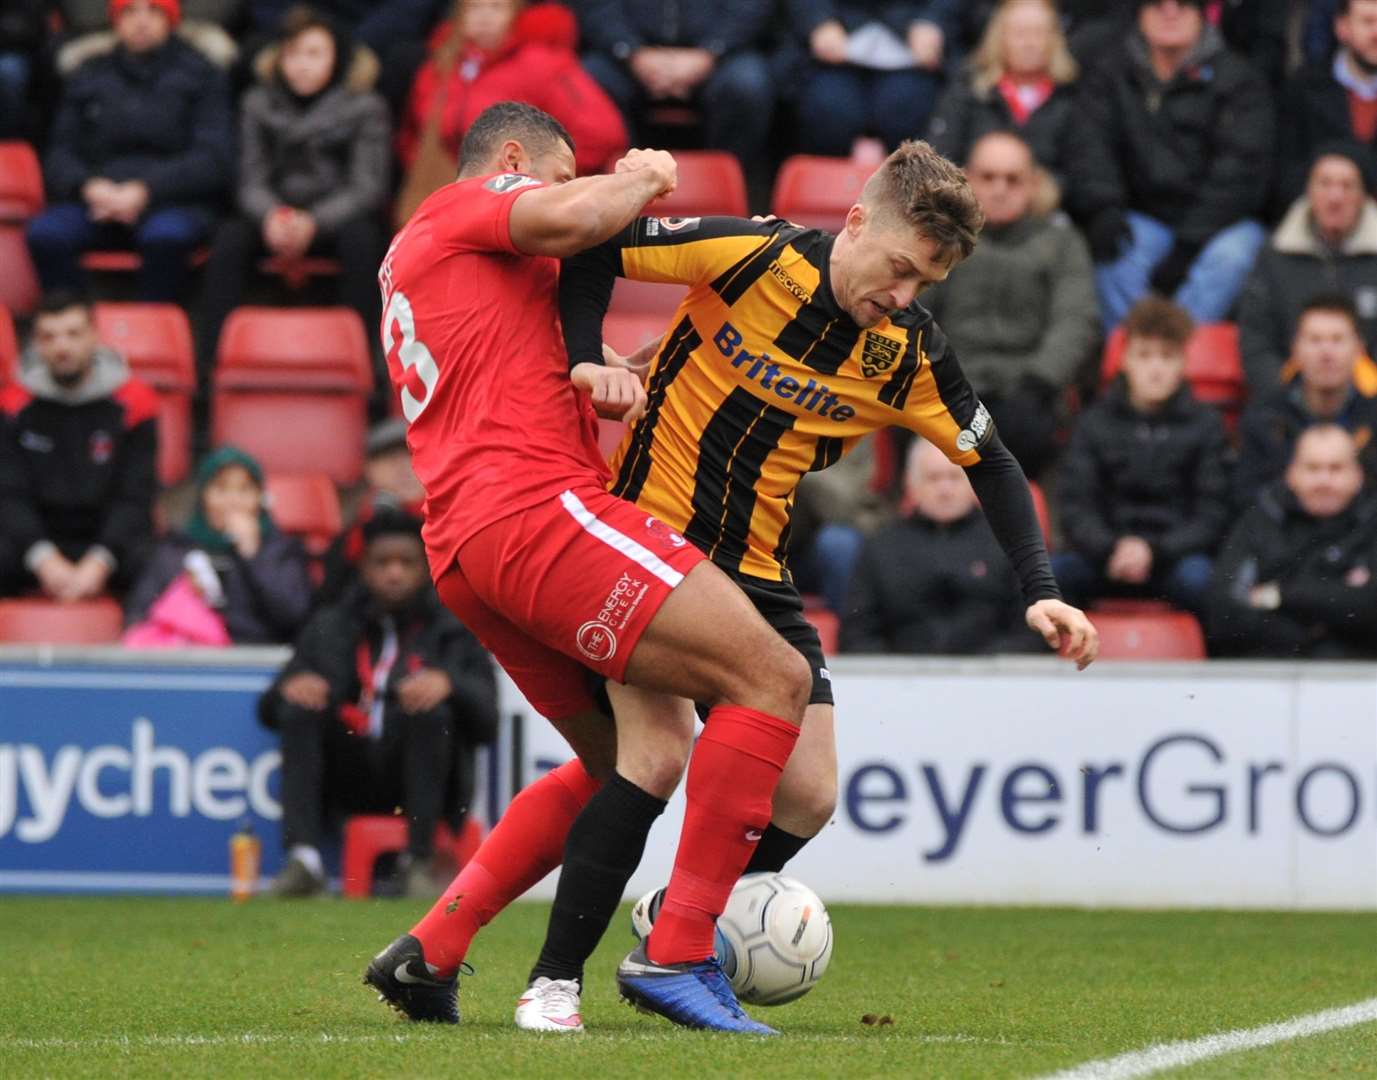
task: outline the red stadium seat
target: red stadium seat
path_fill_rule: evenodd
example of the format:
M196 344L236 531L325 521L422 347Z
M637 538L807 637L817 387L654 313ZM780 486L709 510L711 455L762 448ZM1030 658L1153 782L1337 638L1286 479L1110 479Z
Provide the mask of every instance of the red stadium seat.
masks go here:
M1042 531L1045 544L1050 548L1052 540L1051 519L1047 499L1040 485L1033 481L1029 481L1029 487L1038 521Z
M37 598L0 601L0 642L18 643L91 645L118 642L123 628L123 616L119 604L108 596L87 601L65 602Z
M1130 613L1095 611L1090 616L1100 635L1100 658L1120 660L1200 660L1206 657L1205 642L1201 626L1193 615L1182 611Z
M16 141L0 141L0 222L24 223L44 209L45 199L41 167L35 149L26 142Z
M242 307L231 313L221 334L212 403L212 440L215 444L234 443L256 457L268 472L325 472L335 484L349 485L362 475L367 399L372 386L371 366L364 326L356 311L346 308L278 308Z
M674 156L678 167L676 188L671 194L650 204L647 210L657 216L693 217L719 215L745 217L748 213L745 181L739 162L733 154L721 151L676 151Z
M1198 326L1187 345L1185 375L1196 397L1201 401L1218 406L1228 414L1237 414L1247 394L1241 358L1237 325L1233 323L1217 323ZM1121 326L1115 329L1106 342L1101 369L1101 384L1108 385L1121 369L1125 337Z
M191 329L185 310L175 304L102 302L95 305L96 327L101 340L125 356L136 376L151 386L159 396L159 432L158 475L162 485L175 486L188 476L191 464L192 402L196 388L196 374Z
M0 305L0 388L17 377L19 370L19 348L13 319L8 308Z
M806 607L804 611L805 617L818 632L823 652L827 654L836 654L839 648L841 621L835 613L824 607Z
M667 316L655 313L623 313L609 312L603 322L603 340L619 353L626 355L634 352L649 342L661 339L667 329Z
M1128 597L1107 597L1095 601L1092 607L1092 613L1097 616L1102 613L1139 615L1144 614L1157 614L1175 611L1169 602L1150 598Z
M292 258L280 255L273 255L260 261L259 268L261 273L279 276L290 288L297 289L302 288L312 277L337 276L342 268L337 260L323 257L307 256Z
M784 161L777 176L772 197L771 212L796 224L823 229L835 233L841 230L850 207L855 204L866 181L874 171L874 167L855 163L849 158L836 158L805 155L796 155Z
M20 314L28 314L37 303L40 291L24 235L24 224L45 208L45 198L40 164L33 146L21 141L0 141L0 265L4 270L0 277L0 305Z
M265 477L269 512L273 521L283 532L299 537L311 556L321 556L342 529L342 518L338 492L329 477L322 473L270 473Z
M80 264L85 270L98 273L136 273L142 266L141 254L133 250L113 249L87 251L80 256ZM209 259L209 249L204 246L193 251L189 260L189 266L194 269L201 266Z
M28 315L37 304L40 296L40 287L27 244L23 226L16 224L0 224L0 267L4 268L0 275L0 305L19 315Z
M615 313L640 315L653 314L662 316L666 323L679 306L687 291L687 287L680 285L637 281L625 278L617 278L608 310Z
M368 897L371 891L373 867L382 854L404 850L408 841L408 825L405 816L358 815L349 818L344 824L341 863L342 891L345 897L359 899ZM454 836L444 822L437 825L434 844L436 851L450 851L459 867L465 865L477 850L483 838L483 826L471 816L465 822L458 835Z

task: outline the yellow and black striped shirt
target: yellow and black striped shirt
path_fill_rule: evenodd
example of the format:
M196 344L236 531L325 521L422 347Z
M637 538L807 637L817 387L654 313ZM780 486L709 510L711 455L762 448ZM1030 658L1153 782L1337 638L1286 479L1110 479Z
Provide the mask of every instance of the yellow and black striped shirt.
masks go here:
M601 325L615 273L639 280L687 284L690 290L672 319L648 378L648 412L629 431L613 459L614 491L680 531L724 569L770 580L789 580L785 559L795 490L804 473L830 466L871 431L893 425L909 427L965 466L977 465L994 428L930 314L917 303L864 331L836 304L826 273L834 237L781 222L759 223L733 218L675 219L641 218L613 241L567 261L561 275L561 309L572 363L600 359Z

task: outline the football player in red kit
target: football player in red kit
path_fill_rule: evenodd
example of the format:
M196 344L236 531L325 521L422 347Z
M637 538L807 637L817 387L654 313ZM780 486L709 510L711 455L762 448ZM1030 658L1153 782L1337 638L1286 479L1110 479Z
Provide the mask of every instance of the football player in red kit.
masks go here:
M685 825L656 934L639 971L637 1003L689 1027L772 1034L744 1014L713 956L714 923L770 818L773 793L796 739L813 680L807 662L769 626L733 582L673 529L606 491L608 473L596 446L596 413L633 418L645 405L637 375L617 366L567 363L558 316L558 259L610 239L676 182L673 158L660 151L632 150L612 175L575 179L572 141L556 120L529 106L506 102L484 111L464 138L458 179L429 197L393 241L380 272L383 344L405 417L414 466L426 490L424 537L439 595L501 663L535 708L552 721L581 756L521 792L476 857L427 916L372 960L364 979L411 1019L458 1022L457 968L477 927L558 864L569 825L585 805L596 801L603 821L663 807L630 779L610 725L590 696L587 669L616 682L710 704L711 708L688 771Z

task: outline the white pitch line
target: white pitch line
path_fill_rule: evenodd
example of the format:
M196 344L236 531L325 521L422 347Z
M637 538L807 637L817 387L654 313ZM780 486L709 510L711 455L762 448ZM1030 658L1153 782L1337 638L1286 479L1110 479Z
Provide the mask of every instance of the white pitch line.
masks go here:
M1254 1028L1222 1032L1191 1040L1153 1045L1111 1058L1088 1062L1038 1079L1040 1080L1129 1080L1188 1065L1210 1058L1377 1021L1377 997L1357 1003Z

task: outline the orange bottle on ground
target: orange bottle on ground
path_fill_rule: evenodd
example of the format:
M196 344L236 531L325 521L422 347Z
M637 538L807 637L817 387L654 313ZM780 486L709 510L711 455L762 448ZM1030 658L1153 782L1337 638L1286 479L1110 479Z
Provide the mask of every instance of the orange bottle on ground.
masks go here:
M254 832L251 823L246 819L230 839L230 872L231 882L230 893L233 900L237 902L246 901L254 895L258 883L261 861L261 842Z

